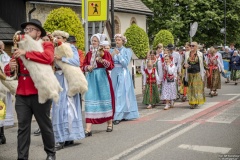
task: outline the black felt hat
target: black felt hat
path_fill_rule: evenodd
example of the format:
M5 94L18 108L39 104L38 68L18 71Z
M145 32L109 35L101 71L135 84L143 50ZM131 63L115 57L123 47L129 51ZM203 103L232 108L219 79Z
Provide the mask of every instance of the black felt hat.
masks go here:
M31 25L33 25L40 29L41 33L41 37L42 37L46 36L46 32L42 26L42 23L37 19L30 19L29 21L21 24L21 28L23 29L27 28L25 27L30 24Z

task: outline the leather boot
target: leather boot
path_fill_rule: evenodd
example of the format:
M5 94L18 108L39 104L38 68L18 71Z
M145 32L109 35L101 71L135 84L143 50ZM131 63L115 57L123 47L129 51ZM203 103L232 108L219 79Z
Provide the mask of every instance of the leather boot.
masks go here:
M0 146L2 144L6 144L6 139L4 133L4 127L0 127Z

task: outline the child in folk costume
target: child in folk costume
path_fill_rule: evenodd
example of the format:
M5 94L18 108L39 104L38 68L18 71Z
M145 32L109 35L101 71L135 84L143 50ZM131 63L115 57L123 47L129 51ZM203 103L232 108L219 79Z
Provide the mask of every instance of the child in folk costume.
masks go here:
M164 62L162 70L163 71L158 73L160 73L160 81L162 81L162 89L161 100L166 100L166 105L164 108L164 110L168 110L169 108L174 106L174 100L176 99L177 95L176 81L177 79L177 71L174 64L173 64L169 55L167 54L165 55L164 56Z
M154 105L160 102L158 88L160 88L160 80L158 74L157 69L153 67L153 64L151 60L147 62L147 69L144 70L143 79L143 92L144 90L143 104L148 104L148 105L147 109L151 109L153 106Z
M218 96L217 89L221 89L221 79L220 72L224 72L224 69L222 63L220 62L220 58L217 54L216 50L212 47L209 50L206 60L209 70L208 78L207 79L207 88L211 89L209 94L212 96Z

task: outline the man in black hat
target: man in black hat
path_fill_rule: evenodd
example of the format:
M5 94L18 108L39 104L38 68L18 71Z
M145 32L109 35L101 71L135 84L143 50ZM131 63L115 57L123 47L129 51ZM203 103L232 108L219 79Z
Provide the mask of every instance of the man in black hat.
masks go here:
M52 42L43 42L42 44L44 52L30 51L27 52L23 49L16 49L10 62L5 68L5 73L13 73L18 67L18 85L16 93L16 99L15 108L17 113L18 123L18 160L24 160L28 159L30 140L31 125L32 115L34 115L42 133L42 138L44 146L44 149L47 154L47 160L55 160L55 152L54 148L55 144L54 135L51 122L50 115L50 110L52 102L50 99L46 102L41 105L38 101L38 90L35 88L34 83L29 73L28 69L24 66L23 62L19 56L23 56L30 61L34 61L40 63L47 64L51 65L54 59L54 48ZM36 19L32 19L28 22L24 22L21 26L25 33L37 41L42 37L46 35L45 31L42 27L42 25L40 21ZM24 38L23 34L21 37Z

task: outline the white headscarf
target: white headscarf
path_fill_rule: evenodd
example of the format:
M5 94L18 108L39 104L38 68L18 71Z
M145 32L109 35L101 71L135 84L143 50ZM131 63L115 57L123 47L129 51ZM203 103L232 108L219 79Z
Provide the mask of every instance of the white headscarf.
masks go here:
M102 42L105 41L106 37L106 35L104 34L96 33L98 34L94 34L91 38L91 44L92 42L93 37L96 37L98 39L100 46Z
M99 44L102 46L110 46L110 45L109 41L103 41Z

